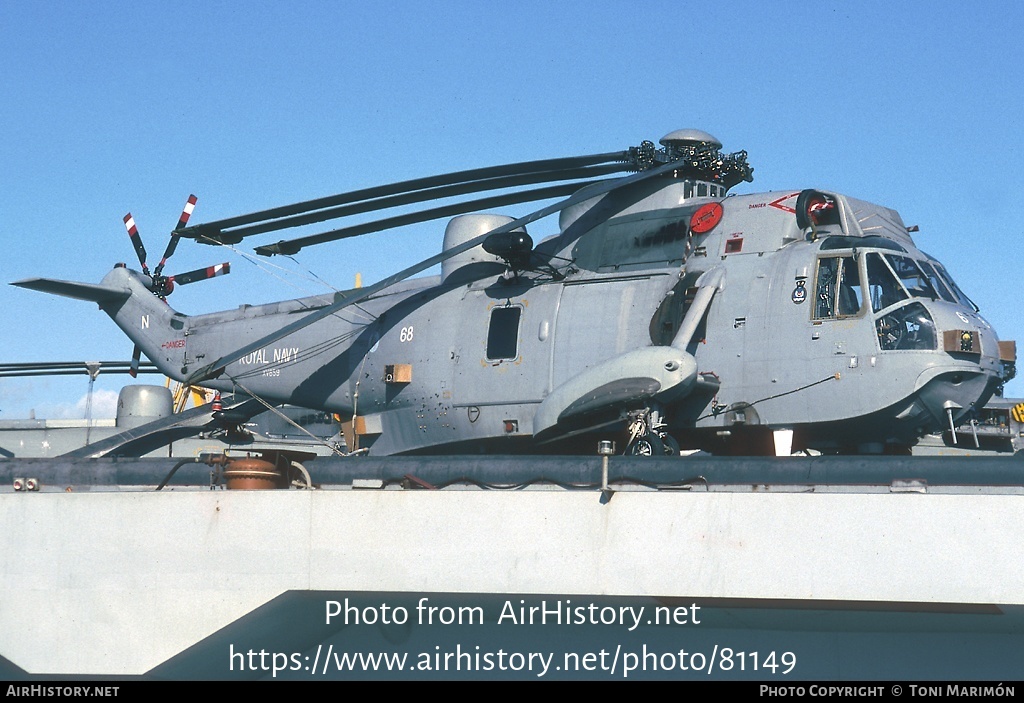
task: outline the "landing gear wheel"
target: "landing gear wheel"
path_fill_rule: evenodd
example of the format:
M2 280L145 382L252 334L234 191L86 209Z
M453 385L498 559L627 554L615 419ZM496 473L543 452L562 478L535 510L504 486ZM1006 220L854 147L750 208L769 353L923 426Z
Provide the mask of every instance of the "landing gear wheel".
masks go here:
M634 456L662 456L665 452L665 448L661 439L656 434L645 434L638 438L628 449L628 454Z
M666 455L679 457L680 453L680 447L678 442L670 435L665 434L663 438L663 450Z

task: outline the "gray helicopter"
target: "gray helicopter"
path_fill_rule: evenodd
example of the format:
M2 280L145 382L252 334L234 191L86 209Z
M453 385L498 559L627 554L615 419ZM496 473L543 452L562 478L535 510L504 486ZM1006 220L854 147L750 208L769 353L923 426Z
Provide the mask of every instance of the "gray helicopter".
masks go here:
M98 285L37 278L15 282L18 286L96 302L163 374L184 382L350 416L357 447L372 454L593 452L597 439L615 439L630 454L678 454L681 447L728 454L787 454L799 450L853 453L905 452L927 433L951 427L987 402L1015 372L1015 345L998 337L941 264L917 248L897 211L819 189L728 196L730 188L753 177L744 152L723 153L718 139L690 128L621 152L499 166L381 186L189 227L192 197L159 266L151 273L135 224L125 217L143 271L119 264ZM186 316L165 304L175 280L161 271L181 236L205 243L236 243L248 236L412 203L545 182L561 184L457 203L258 247L260 255L291 254L306 246L449 216L441 253L369 286L325 295L202 315ZM565 197L522 218L477 213L517 203ZM525 226L559 212L559 231L535 245ZM186 274L187 282L218 274L220 268ZM440 275L411 279L439 263ZM630 175L594 179L626 170Z

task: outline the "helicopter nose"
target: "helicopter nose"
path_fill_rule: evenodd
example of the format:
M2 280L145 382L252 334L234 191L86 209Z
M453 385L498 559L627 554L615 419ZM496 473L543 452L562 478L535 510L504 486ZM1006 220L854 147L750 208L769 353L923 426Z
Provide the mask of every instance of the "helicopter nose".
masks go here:
M975 311L939 303L922 301L935 328L938 355L935 362L921 372L915 382L914 404L919 415L912 420L921 423L923 431L934 431L948 428L973 410L983 406L999 387L1004 370L1001 360L1003 349L990 325ZM909 415L904 420L911 421Z
M926 408L930 417L926 431L933 431L946 428L964 417L974 409L982 407L995 392L999 384L999 378L978 366L972 368L965 365L964 367L935 373L935 369L925 370L918 379L917 401Z

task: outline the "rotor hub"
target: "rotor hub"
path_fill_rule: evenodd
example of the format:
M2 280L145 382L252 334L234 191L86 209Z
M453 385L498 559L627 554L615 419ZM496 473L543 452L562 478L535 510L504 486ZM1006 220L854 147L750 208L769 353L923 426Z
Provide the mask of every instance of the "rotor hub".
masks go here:
M666 135L659 141L663 148L653 155L652 164L673 162L683 160L685 164L674 172L675 177L689 179L724 186L726 190L743 181L751 182L753 170L747 162L747 154L744 150L729 154L721 152L722 143L710 133L696 129L679 129Z
M705 146L714 149L721 149L722 143L710 134L704 131L696 129L681 129L670 132L658 141L663 147L677 149L683 147Z

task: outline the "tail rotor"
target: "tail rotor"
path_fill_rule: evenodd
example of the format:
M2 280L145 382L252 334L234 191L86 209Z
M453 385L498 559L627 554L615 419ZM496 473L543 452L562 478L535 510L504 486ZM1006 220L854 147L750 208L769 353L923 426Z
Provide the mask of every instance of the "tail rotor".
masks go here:
M163 275L164 266L174 253L180 240L180 231L186 227L197 202L197 197L192 193L188 198L159 263L151 273L148 266L146 250L134 218L130 212L123 217L125 227L141 266L142 272L148 279L147 288L156 296L164 301L173 292L175 285L184 285L230 273L230 263L224 263L170 276ZM133 377L137 377L142 351L136 344L134 349L129 373Z

